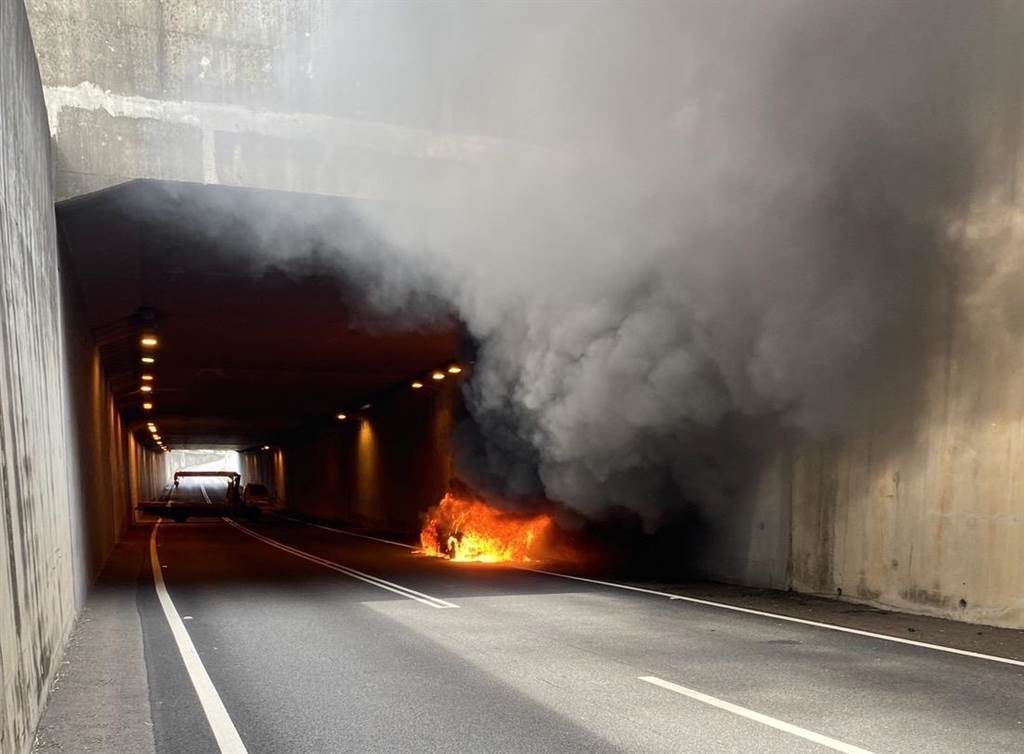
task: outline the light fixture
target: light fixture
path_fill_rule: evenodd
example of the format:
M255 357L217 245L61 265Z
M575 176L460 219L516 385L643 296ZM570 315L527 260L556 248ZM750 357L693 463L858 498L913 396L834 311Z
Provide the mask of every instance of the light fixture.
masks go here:
M434 371L431 376L433 380L438 381L443 380L445 377L444 373L440 371Z
M148 382L153 380L154 378L152 374L141 374L141 379Z
M271 446L267 445L263 445L261 449L265 451L269 450Z
M462 368L457 365L450 365L447 370L449 374L458 374L462 372Z
M150 402L143 402L142 406L144 410L152 410L153 406L154 405Z
M371 404L370 403L366 403L361 406L361 410L367 410L371 408Z
M157 337L153 335L143 335L140 340L141 345L145 347L153 347L157 346L159 342Z
M153 439L157 441L161 440L161 436L158 434L154 434L153 437Z
M424 386L421 382L417 381L413 381L410 386L414 389L420 389Z
M154 422L150 422L145 426L152 431L156 431L157 427Z
M142 356L141 358L141 362L145 364L151 364L155 363L155 358L150 356Z
M140 387L140 391L146 393L152 392L152 386L148 385L141 385Z
M342 421L346 419L347 415L343 413L338 413L336 416L337 419Z

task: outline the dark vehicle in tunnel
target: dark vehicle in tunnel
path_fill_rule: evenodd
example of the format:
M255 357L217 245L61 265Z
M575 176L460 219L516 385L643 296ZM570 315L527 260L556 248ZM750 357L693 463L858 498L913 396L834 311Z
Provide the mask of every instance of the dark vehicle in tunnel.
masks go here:
M258 515L262 513L269 513L272 508L272 502L271 495L268 489L264 484L256 483L247 483L242 491L241 504L247 513L252 513Z
M174 474L174 485L165 500L140 502L136 508L141 512L167 518L179 523L186 521L191 516L213 516L236 515L242 511L241 498L239 493L240 481L240 473L227 471L179 471ZM215 491L216 500L210 498L201 478L227 479L227 485L222 499L219 498L219 491ZM189 480L196 479L198 483L182 485L182 479ZM197 492L201 497L197 499Z

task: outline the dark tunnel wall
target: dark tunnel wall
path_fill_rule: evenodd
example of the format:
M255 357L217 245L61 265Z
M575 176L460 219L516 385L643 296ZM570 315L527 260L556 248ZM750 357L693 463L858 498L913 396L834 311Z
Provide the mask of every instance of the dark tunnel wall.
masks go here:
M167 457L138 444L123 422L116 405L93 333L85 324L81 298L68 274L62 274L67 381L69 396L69 466L71 470L72 534L76 556L75 584L77 604L81 605L89 586L99 574L115 544L131 521L132 507L138 500L158 496L168 475ZM61 247L62 273L66 266L67 248Z
M264 483L278 494L287 510L306 517L413 536L419 531L421 513L441 499L452 475L451 435L453 424L462 409L460 389L462 380L448 378L443 385L427 385L422 391L402 390L389 399L375 402L367 411L353 412L345 421L297 437L278 449L242 453L243 481Z

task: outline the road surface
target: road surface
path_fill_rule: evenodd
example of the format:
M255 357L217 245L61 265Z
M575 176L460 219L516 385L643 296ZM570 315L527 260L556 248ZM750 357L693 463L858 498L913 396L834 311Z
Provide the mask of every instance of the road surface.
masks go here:
M406 547L289 520L219 521L159 525L153 534L155 582L144 584L140 603L156 743L158 751L343 752L396 751L647 752L860 752L1024 752L1024 667L814 626L513 568L451 563L417 556Z

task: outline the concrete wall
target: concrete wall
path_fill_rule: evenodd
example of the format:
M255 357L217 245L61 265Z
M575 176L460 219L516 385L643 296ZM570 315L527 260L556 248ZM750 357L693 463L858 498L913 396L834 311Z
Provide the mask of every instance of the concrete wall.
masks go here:
M1 2L0 7L0 279L0 531L0 752L19 752L26 750L75 612L73 544L71 534L70 486L66 463L66 401L58 266L49 151L49 136L37 67L24 9L20 2Z
M26 752L75 615L126 522L132 493L150 486L163 461L135 445L123 425L110 396L91 334L77 327L75 296L63 279L55 225L49 128L27 17L21 2L0 1L0 753Z
M171 475L169 454L154 452L137 442L122 420L103 368L100 352L93 333L86 325L81 296L69 274L62 274L62 289L65 356L65 379L69 410L67 432L69 451L67 462L72 481L71 499L72 529L77 563L75 584L78 605L102 569L112 549L132 520L132 506L141 499L156 499ZM67 255L72 252L61 241L58 229L61 269L65 268Z
M359 37L385 29L409 45L432 44L443 58L445 10L433 4L356 6L319 0L276 0L254 4L240 0L144 0L128 3L111 0L27 0L56 148L58 199L67 198L140 177L283 190L351 197L400 199L411 195L425 171L457 170L460 163L517 148L504 140L455 133L441 75L417 68L400 47L367 55ZM357 89L362 70L376 59L419 81L400 101ZM422 29L434 29L433 38L423 42ZM334 90L346 93L343 97L323 97Z
M798 590L835 594L865 602L999 626L1024 627L1024 363L1020 326L1009 326L995 296L983 286L950 323L948 346L925 389L925 406L914 425L902 425L885 416L869 414L860 429L835 440L802 443L794 457L792 501L792 584ZM1019 240L1015 250L1004 246L1005 254L1021 256Z
M352 415L345 421L289 442L284 448L243 454L243 480L261 482L283 494L288 510L312 518L337 521L378 530L414 535L420 530L420 514L442 497L451 478L451 429L461 405L458 382L452 381L443 386L428 385L423 391L403 390L389 400L376 401L370 410Z

